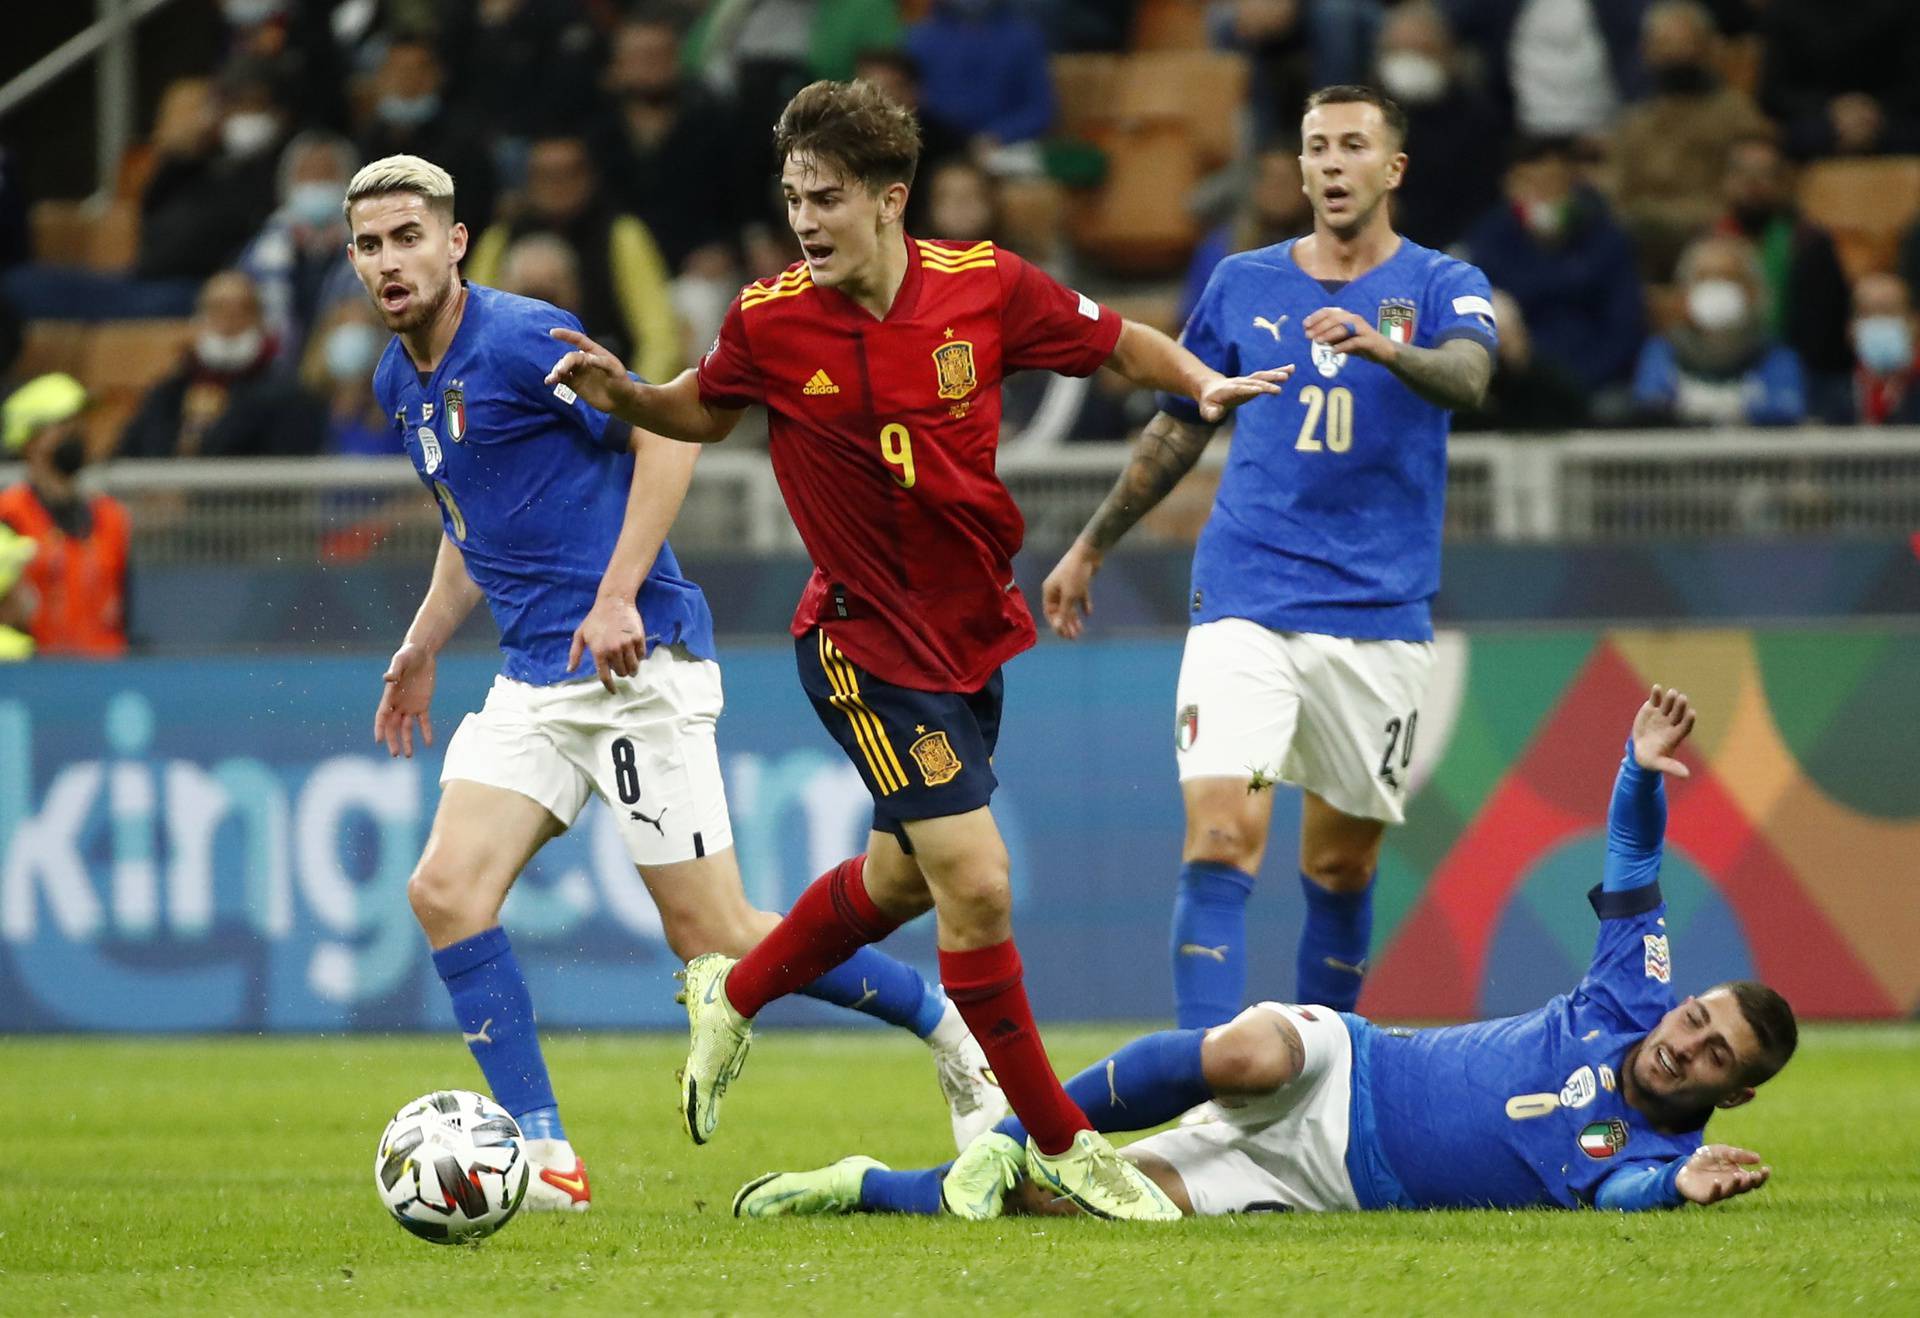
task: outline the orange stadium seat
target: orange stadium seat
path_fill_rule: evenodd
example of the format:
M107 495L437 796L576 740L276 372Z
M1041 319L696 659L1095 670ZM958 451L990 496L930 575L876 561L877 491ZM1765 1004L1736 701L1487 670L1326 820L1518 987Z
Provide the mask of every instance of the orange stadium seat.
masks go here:
M1901 236L1920 218L1920 156L1819 161L1806 167L1799 184L1799 203L1806 216L1830 231L1850 279L1865 273L1893 269Z
M1113 89L1121 57L1107 54L1070 54L1051 57L1050 65L1058 109L1057 132L1067 136L1093 139L1101 128L1111 121L1113 110Z
M191 322L187 319L106 321L95 326L88 339L80 380L98 396L107 397L117 394L139 395L174 369L179 363L191 335Z
M36 320L27 324L20 358L14 369L15 376L22 380L57 371L78 377L84 374L88 344L93 326L87 322L60 320Z
M80 266L87 262L91 241L91 222L85 212L85 203L71 201L46 200L34 203L30 215L31 243L34 260L42 263L66 266Z
M96 270L114 272L131 270L138 256L140 215L137 203L126 200L113 200L93 218L86 263Z
M1066 207L1065 193L1060 184L1048 178L1007 178L1001 184L1001 210L1006 245L1021 256L1038 261L1047 261L1051 256L1063 223Z
M1207 47L1206 6L1199 0L1142 0L1134 25L1131 45L1135 51L1163 50L1203 50Z

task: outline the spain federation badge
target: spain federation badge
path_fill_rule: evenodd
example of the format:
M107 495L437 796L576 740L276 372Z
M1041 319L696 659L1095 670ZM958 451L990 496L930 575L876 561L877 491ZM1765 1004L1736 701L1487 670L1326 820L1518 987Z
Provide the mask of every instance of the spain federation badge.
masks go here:
M932 787L943 785L957 776L963 767L962 762L954 751L944 731L934 731L921 737L911 745L910 752L927 786Z
M953 340L942 344L932 352L937 370L938 396L945 399L958 399L966 397L978 386L972 342L964 340Z
M467 415L465 410L463 382L457 380L450 383L443 392L443 402L448 438L455 443L462 441L467 431Z
M1416 304L1412 299L1398 298L1389 298L1382 301L1379 307L1377 319L1377 331L1397 344L1411 344L1414 336Z

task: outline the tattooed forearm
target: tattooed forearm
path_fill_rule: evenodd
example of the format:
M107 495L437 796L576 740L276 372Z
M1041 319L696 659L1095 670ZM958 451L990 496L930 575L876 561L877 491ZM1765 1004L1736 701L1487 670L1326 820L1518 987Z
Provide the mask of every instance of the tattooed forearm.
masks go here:
M1128 464L1079 537L1103 554L1169 493L1196 463L1213 432L1212 424L1183 421L1161 411L1148 423L1134 448Z
M1298 1078L1304 1071L1305 1061L1303 1045L1295 1028L1286 1020L1274 1019L1273 1024L1288 1052L1291 1063L1291 1072L1286 1083Z
M1443 407L1456 410L1476 410L1484 403L1493 369L1492 357L1484 346L1469 339L1453 339L1431 349L1401 345L1389 369L1423 399Z

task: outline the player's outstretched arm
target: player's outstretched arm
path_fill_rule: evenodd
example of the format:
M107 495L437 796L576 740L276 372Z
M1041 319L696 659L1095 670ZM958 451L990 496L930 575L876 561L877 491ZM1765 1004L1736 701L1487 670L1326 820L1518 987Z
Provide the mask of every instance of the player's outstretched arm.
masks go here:
M1483 345L1467 338L1451 339L1431 349L1396 342L1384 335L1358 315L1343 308L1327 307L1311 313L1301 324L1310 341L1329 346L1335 354L1356 356L1384 366L1424 400L1452 410L1478 410L1484 403L1493 372L1492 356Z
M1202 419L1212 424L1221 421L1230 411L1260 396L1279 393L1294 369L1291 365L1237 377L1226 377L1208 366L1191 352L1157 329L1129 320L1123 323L1122 331L1107 364L1134 384L1161 392L1185 395L1196 402Z
M621 531L606 568L593 607L574 633L568 663L569 674L579 665L583 653L591 653L598 678L610 693L615 690L613 675L634 676L646 654L644 622L637 609L636 599L684 500L700 451L698 446L677 442L644 430L633 429L634 472Z
M1675 1181L1675 1188L1686 1201L1697 1204L1708 1204L1760 1189L1770 1178L1771 1170L1757 1152L1723 1144L1714 1144L1701 1147L1685 1161Z
M549 330L552 337L571 347L546 376L547 385L565 385L592 406L644 430L692 444L723 441L738 421L744 410L712 407L701 401L696 372L690 368L663 386L634 381L618 358L584 334L561 326Z
M1655 685L1634 718L1627 753L1617 776L1608 815L1607 855L1603 886L1609 892L1640 887L1658 878L1666 820L1666 803L1662 783L1663 775L1685 778L1690 772L1674 755L1693 730L1696 714L1685 694Z
M1106 553L1143 516L1169 493L1195 464L1215 430L1211 423L1186 422L1160 411L1148 423L1134 447L1129 462L1098 509L1043 584L1043 610L1050 625L1060 635L1072 640L1081 634L1084 618L1092 613L1091 582Z
M385 743L391 756L413 755L413 727L416 722L428 747L433 741L429 709L434 686L436 655L481 599L481 592L468 573L459 550L443 533L429 589L402 643L393 656L383 678L383 689L374 720L374 740Z
M1640 767L1679 778L1690 777L1690 769L1673 755L1690 735L1695 725L1697 715L1685 694L1654 684L1647 700L1636 713L1631 734L1634 757Z

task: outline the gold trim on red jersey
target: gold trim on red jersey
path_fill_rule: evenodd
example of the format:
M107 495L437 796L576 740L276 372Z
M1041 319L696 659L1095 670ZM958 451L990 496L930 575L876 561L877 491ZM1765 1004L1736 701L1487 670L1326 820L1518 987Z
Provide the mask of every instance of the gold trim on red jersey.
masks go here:
M740 295L740 306L743 311L769 301L797 295L813 287L812 275L808 267L802 266L783 273L777 279L758 281L748 286Z
M983 241L962 249L942 247L927 240L915 240L921 254L923 268L944 273L958 273L975 269L995 267L995 249L992 241Z
M833 644L823 629L817 632L821 666L835 692L829 701L848 716L859 744L883 797L907 786L906 774L877 717L860 697L857 671Z

